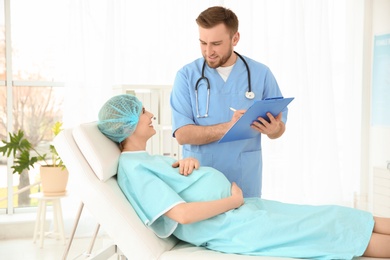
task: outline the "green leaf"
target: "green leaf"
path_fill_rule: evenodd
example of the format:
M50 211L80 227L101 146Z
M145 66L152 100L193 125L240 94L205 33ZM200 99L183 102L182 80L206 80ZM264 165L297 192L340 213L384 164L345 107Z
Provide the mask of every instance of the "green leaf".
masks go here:
M38 160L38 158L36 157L31 157L30 159L30 155L29 151L23 151L18 158L15 159L14 164L11 168L15 169L14 170L13 173L17 173L21 174L25 169L30 170L30 165L33 169L34 162L35 164Z
M12 153L15 158L17 152L29 151L32 147L31 143L26 139L24 137L24 132L21 130L19 130L18 133L14 134L10 133L9 135L10 137L10 141L8 142L4 140L1 141L6 145L0 147L0 152L8 157L9 157Z
M33 168L35 163L39 161L45 161L46 164L49 165L46 159L46 154L42 155L35 149L29 141L25 138L23 130L19 130L16 134L9 133L10 141L2 140L4 145L0 147L0 153L8 157L12 154L14 158L14 163L12 167L13 173L17 173L21 174L25 170L30 170L30 166ZM54 146L50 144L50 152L52 157L53 167L61 167L64 169L65 167ZM62 130L62 122L56 122L52 128L52 131L55 136L59 134ZM34 151L38 155L36 156L30 157L30 151Z

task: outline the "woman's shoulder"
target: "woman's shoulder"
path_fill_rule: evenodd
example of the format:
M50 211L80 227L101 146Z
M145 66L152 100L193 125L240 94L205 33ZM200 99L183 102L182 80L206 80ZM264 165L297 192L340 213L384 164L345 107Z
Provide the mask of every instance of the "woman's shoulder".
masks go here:
M144 151L125 151L121 153L121 157L124 158L130 158L148 160L159 160L168 161L175 160L174 158L166 156L160 155L152 155L148 152L143 150Z

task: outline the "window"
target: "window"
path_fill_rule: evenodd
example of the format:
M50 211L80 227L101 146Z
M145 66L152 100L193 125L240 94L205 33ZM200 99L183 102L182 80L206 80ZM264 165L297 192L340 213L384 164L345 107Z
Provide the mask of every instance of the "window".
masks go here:
M65 69L62 64L64 52L65 21L67 1L57 0L0 0L0 111L0 136L2 140L7 139L10 132L16 132L21 129L38 150L45 154L53 137L51 129L55 122L62 120L62 110L64 86L63 82ZM33 206L28 194L39 191L39 184L28 189L26 187L39 181L39 163L31 171L20 174L12 174L12 162L0 154L0 213L12 213L20 209Z

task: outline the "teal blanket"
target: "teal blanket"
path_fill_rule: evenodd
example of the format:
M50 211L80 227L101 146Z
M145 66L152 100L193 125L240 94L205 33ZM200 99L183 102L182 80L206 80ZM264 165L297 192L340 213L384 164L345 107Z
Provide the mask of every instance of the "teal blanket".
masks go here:
M361 256L364 252L370 239L374 223L373 217L370 213L346 207L330 205L324 206L296 205L257 198L246 198L243 206L206 220L191 224L182 225L164 216L164 213L179 203L195 201L205 201L214 200L230 196L231 184L222 173L208 167L202 167L188 176L180 175L177 170L171 166L175 159L162 156L152 156L145 152L124 152L121 156L118 169L118 182L122 190L142 221L160 237L164 238L173 235L182 240L198 246L203 246L213 250L229 253L252 255L288 257L319 259L351 259L355 256Z

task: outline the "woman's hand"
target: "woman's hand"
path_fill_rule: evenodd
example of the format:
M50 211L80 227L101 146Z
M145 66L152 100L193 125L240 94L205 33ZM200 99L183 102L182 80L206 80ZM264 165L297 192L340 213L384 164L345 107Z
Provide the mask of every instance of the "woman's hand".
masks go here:
M194 169L199 169L199 167L200 165L198 160L194 158L190 157L188 158L182 159L172 164L172 167L175 168L179 167L179 173L186 176L191 174L192 173Z
M240 187L234 182L233 181L231 188L231 197L234 201L234 205L236 205L235 209L243 205L244 203L243 193Z
M181 224L188 224L208 219L223 213L237 208L244 204L244 200L242 191L234 181L231 186L231 196L215 200L208 201L188 202L179 203L165 213L166 216Z

